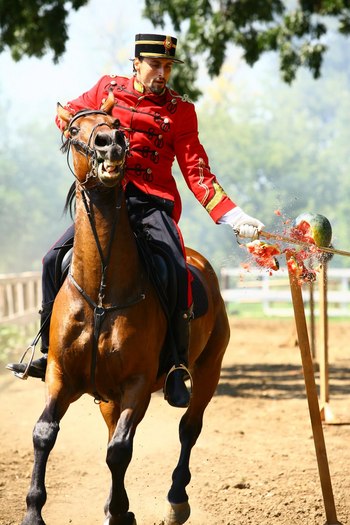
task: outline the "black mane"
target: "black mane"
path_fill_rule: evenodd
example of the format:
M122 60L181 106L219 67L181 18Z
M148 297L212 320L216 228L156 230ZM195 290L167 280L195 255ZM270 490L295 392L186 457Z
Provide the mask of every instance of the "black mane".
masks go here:
M76 186L76 185L75 181L74 181L68 191L64 207L64 211L65 215L68 211L72 219L74 218L75 206Z

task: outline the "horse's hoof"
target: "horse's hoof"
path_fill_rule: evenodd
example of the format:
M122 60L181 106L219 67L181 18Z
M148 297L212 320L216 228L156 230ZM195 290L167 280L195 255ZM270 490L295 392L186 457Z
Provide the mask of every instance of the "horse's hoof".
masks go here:
M124 521L123 520L123 525L137 525L136 519L134 514L132 512L128 512Z
M41 515L40 511L39 511L32 509L28 510L24 518L21 523L21 525L45 525L45 523Z
M112 516L108 516L105 521L103 525L137 525L137 524L134 513L130 512L127 512L125 516L120 520L120 518L117 522Z
M163 525L181 525L185 523L188 519L190 515L191 510L188 501L178 504L167 501L164 519L163 521Z
M136 519L134 514L132 512L128 512L126 517L125 524L126 525L137 525ZM123 524L124 525L124 521Z

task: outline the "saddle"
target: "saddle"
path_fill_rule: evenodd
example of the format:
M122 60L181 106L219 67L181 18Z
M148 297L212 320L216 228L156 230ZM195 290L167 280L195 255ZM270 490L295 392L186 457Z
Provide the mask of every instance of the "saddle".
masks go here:
M170 320L175 310L177 293L177 277L174 264L170 256L157 245L150 247L149 243L141 237L136 237L140 255L147 270L149 276L156 290L167 317ZM208 307L208 299L200 271L194 265L188 264L192 277L191 282L193 302L193 318L196 319L206 314ZM73 246L72 240L68 240L64 245L57 247L58 253L56 260L55 276L56 280L57 288L61 286L68 274L72 256Z

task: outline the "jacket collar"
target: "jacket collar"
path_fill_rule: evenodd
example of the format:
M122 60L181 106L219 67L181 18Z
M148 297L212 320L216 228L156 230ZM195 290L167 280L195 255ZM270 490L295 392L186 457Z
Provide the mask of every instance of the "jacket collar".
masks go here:
M133 84L134 90L138 92L140 94L145 94L145 89L144 85L135 78L133 78ZM157 95L151 94L153 93L148 93L147 95L159 97L163 96L166 92L167 88L165 87L161 94Z

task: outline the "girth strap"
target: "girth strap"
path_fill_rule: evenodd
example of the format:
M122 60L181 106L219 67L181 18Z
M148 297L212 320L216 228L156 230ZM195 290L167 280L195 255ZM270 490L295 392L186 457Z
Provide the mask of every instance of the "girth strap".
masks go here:
M94 311L94 324L93 343L90 373L93 389L94 401L97 402L102 402L100 401L108 402L108 400L102 398L97 391L95 381L96 364L97 358L98 342L102 324L106 314L106 309L99 306L95 306Z

